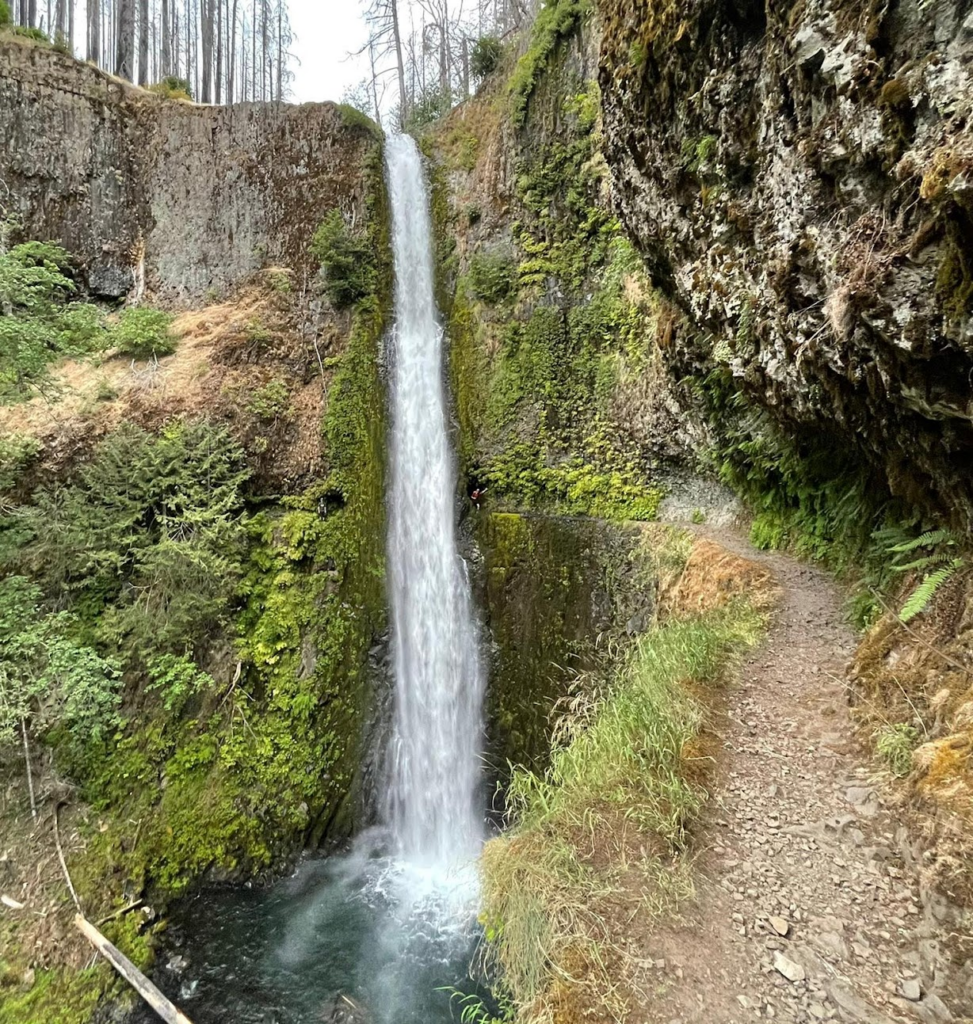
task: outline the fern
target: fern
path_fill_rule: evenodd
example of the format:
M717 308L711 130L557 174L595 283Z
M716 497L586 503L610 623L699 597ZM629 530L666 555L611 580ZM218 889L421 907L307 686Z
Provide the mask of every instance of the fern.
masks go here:
M898 616L903 623L907 623L927 608L930 602L937 592L965 563L962 558L954 558L950 562L936 570L927 574L905 602Z
M915 538L888 548L889 553L894 554L908 553L922 547L935 547L943 544L950 546L956 546L956 538L952 531L945 529L935 529L926 532Z

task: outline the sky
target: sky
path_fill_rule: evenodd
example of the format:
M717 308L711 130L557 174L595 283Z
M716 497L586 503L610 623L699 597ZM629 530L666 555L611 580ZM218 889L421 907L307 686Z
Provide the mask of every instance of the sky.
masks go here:
M347 87L353 86L364 77L367 61L346 58L349 52L359 49L367 38L362 12L365 6L362 0L289 0L290 20L296 39L292 49L296 59L291 67L296 77L291 87L292 102L338 101Z

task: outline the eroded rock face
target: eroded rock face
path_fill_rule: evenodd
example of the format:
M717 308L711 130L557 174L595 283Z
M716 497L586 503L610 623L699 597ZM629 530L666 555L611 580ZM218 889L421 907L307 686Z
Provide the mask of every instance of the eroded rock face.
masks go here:
M366 128L346 126L334 104L203 106L164 100L56 52L11 40L0 45L0 207L22 218L28 237L56 240L83 259L91 292L116 299L143 288L168 301L188 302L236 284L264 266L283 265L293 269L300 284L317 270L307 254L308 241L325 214L336 205L361 222L365 199L363 162L373 140Z
M600 0L603 29L601 69L607 155L617 208L658 284L686 312L666 355L673 373L703 379L708 369L727 366L747 397L765 409L788 436L842 453L853 451L878 483L918 506L947 514L961 529L973 526L973 319L973 139L967 126L973 103L973 3L937 0L855 3L845 0L755 3L750 0L693 0L689 3Z

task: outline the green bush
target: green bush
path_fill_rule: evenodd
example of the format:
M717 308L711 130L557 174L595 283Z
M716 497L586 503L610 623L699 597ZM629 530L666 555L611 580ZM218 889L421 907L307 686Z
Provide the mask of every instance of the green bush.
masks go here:
M372 292L375 282L375 257L366 235L350 232L340 211L336 208L329 213L316 232L310 246L310 253L320 262L324 275L325 291L333 305L338 309L349 308Z
M118 322L110 332L110 344L119 354L138 359L142 359L170 354L176 349L176 340L170 330L173 320L172 316L162 311L148 307L130 307L122 311Z
M42 448L41 443L32 435L9 433L2 433L0 437L0 491L7 491L17 483L26 467Z
M10 26L12 22L11 12L6 0L0 0L0 28L5 28Z
M250 412L262 420L274 421L286 415L289 409L290 393L287 384L283 379L275 378L264 385L254 390L247 403L247 407Z
M240 445L223 429L203 422L191 424L176 420L156 435L127 423L103 440L72 482L36 492L34 507L24 512L22 527L30 532L15 558L14 567L34 575L47 594L72 594L73 610L106 648L138 663L155 654L187 652L222 624L240 572L245 539L242 486L248 475Z
M99 656L94 650L75 639L75 618L64 612L43 614L40 589L26 577L13 575L0 579L0 744L11 744L22 722L30 722L36 731L45 731L58 726L66 726L76 743L99 739L119 723L119 674L117 666Z
M0 253L0 334L0 402L22 400L35 391L51 392L50 364L61 355L78 356L99 350L104 346L106 335L100 312L92 305L71 301L77 289L70 276L71 258L65 250L51 243L27 242Z
M503 47L499 37L488 35L480 38L475 42L470 52L470 70L475 80L481 80L495 70L499 63L503 52Z
M47 35L41 29L25 26L14 26L13 30L16 35L42 43L49 43L50 41Z
M191 87L188 80L173 76L169 76L150 86L148 90L168 99L186 101L192 101L193 97Z
M472 258L469 269L468 281L472 295L491 305L498 304L508 297L515 288L517 279L517 269L514 261L508 254L497 252L478 252Z
M149 682L146 687L148 691L158 693L167 712L179 713L191 697L203 691L215 691L216 684L210 675L202 670L186 655L165 654L150 659L148 667Z

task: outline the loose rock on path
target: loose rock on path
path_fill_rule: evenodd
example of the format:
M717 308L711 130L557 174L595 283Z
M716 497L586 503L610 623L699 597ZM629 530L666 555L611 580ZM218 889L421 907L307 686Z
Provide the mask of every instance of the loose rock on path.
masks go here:
M656 966L646 1009L649 1020L672 1024L731 1024L770 1019L789 1024L830 1020L872 1023L973 1021L973 977L966 966L950 962L949 936L959 913L934 893L920 890L907 830L884 808L880 772L856 740L843 678L856 638L844 619L837 589L825 574L781 556L759 554L737 540L718 536L725 547L766 564L775 574L782 590L779 608L764 644L747 661L715 726L723 742L724 757L717 771L697 869L697 901L679 926L662 929L645 952Z

